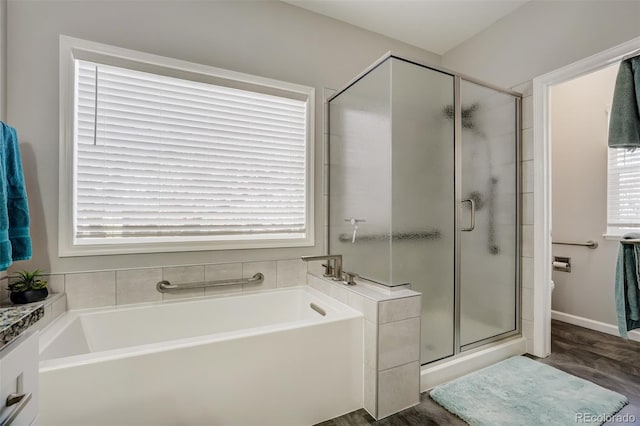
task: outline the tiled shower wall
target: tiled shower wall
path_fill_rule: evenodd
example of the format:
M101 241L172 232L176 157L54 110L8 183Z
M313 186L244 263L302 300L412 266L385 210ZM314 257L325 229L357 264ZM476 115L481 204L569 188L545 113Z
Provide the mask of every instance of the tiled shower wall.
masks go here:
M533 192L534 188L533 173L533 109L532 82L525 82L512 89L523 94L522 107L522 127L523 131L521 143L522 196L521 203L522 208L521 271L522 282L521 305L522 331L524 336L527 340L527 352L531 353L533 346L532 342L533 336L533 264L534 242L533 232L534 228L534 209Z
M43 277L49 281L49 288L52 293L66 293L68 309L80 309L158 301L189 297L212 295L219 295L287 287L306 284L307 278L308 264L303 262L299 258L273 261L213 264L101 271L48 275ZM215 280L228 280L252 277L257 271L264 274L264 281L259 284L235 285L182 291L178 293L161 293L156 290L157 281L167 280L174 284ZM2 284L1 298L4 303L8 300L7 284ZM3 279L0 283L7 283Z

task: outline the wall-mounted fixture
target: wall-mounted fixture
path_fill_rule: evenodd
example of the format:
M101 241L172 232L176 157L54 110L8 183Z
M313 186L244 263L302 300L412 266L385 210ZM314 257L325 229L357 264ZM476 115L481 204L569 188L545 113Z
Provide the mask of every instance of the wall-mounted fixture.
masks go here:
M553 265L553 270L556 271L567 272L571 272L571 259L570 257L566 257L554 256Z

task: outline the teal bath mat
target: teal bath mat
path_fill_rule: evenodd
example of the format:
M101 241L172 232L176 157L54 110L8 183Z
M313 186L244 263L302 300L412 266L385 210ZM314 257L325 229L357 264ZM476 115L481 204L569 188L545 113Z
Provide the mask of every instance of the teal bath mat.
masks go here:
M628 403L628 399L622 395L544 364L525 357L514 357L432 389L430 394L431 398L452 413L474 426L489 426L602 424Z

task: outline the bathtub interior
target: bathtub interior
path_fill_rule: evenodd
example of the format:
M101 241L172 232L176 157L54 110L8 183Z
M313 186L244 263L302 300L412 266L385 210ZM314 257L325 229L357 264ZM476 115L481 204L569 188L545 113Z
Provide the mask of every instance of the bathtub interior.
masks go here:
M46 361L99 352L151 345L171 341L185 341L206 336L219 339L278 329L284 326L293 327L319 322L326 322L359 315L356 311L307 286L225 297L194 299L182 301L161 302L121 308L69 311L43 333L41 341L40 361ZM323 315L311 307L312 304L322 310Z

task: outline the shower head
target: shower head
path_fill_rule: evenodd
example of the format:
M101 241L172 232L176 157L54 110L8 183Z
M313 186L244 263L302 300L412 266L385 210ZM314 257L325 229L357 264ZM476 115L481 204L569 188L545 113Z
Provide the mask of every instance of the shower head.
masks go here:
M475 130L475 124L473 120L473 116L475 112L479 109L479 103L474 103L468 106L462 105L461 108L462 128L464 129ZM455 116L455 109L453 105L448 105L443 108L443 113L445 117L452 120Z

